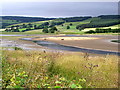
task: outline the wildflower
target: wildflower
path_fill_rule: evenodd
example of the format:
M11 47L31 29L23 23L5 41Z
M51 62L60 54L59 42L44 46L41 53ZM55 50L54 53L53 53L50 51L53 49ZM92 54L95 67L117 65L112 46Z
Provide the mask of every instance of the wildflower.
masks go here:
M80 74L80 72L77 73Z

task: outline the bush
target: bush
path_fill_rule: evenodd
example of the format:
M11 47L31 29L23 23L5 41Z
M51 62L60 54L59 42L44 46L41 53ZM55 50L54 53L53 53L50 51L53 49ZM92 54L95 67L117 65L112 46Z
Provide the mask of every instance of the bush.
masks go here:
M55 33L53 32L57 31L59 30L55 27L53 27L49 29L50 34L51 33Z
M70 26L67 26L67 29L70 29Z
M88 31L84 33L90 33L91 34L96 32L92 30Z
M70 23L70 27L71 26L74 24Z
M14 50L22 50L22 48L18 47L14 47Z
M42 31L42 32L47 33L49 32L48 29L49 28L44 28Z
M52 28L50 29L49 30L50 33L54 33L56 31L54 30Z

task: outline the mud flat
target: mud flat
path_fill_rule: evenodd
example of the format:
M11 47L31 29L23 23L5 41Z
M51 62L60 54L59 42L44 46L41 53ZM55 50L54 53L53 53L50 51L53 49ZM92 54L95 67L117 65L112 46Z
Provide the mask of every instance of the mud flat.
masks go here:
M41 38L43 37L38 38L37 36L37 38L33 38L32 40L37 41L42 41L40 40L44 41L48 41L57 43L63 45L67 46L71 46L81 48L91 49L98 50L102 50L109 51L118 52L118 45L120 44L111 42L112 39L118 39L118 36L114 36L110 35L111 36L97 35L99 36L95 35L96 36L92 35L87 35L89 36L84 37L86 36L82 37L83 36L79 37L80 36L76 37L47 37L43 38L45 37Z

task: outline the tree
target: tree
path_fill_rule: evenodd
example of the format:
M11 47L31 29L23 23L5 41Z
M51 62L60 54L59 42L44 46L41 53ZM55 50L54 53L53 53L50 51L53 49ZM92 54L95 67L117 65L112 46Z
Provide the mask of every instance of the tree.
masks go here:
M57 31L57 28L55 26L51 28L54 30Z
M50 33L54 33L55 31L55 29L54 31L51 27L49 30Z
M70 29L70 26L67 26L67 29Z
M43 29L45 27L42 25L40 25L36 28L39 29Z
M84 33L89 33L90 34L95 33L95 31L91 30L88 31Z
M14 26L11 26L11 30L14 30Z
M14 32L20 32L19 29L14 29Z
M49 27L54 27L56 25L49 25Z
M15 26L18 28L21 26L17 25Z
M42 32L47 33L49 32L48 29L49 28L44 28L42 31Z
M49 29L50 34L51 33L55 33L53 32L58 31L56 27L53 27Z
M49 24L50 23L46 22L42 24L45 26L48 26Z
M28 28L32 28L33 26L30 22L28 25Z
M34 25L34 29L37 29L37 25Z
M12 31L10 29L6 28L5 31L7 32Z
M27 28L27 25L25 24L21 25L24 27L22 28Z
M70 23L69 25L72 26L74 24Z

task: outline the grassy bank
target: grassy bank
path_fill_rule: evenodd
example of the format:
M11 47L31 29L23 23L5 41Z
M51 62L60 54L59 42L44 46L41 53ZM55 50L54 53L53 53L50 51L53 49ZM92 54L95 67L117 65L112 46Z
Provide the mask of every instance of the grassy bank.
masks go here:
M52 35L65 34L71 34L84 35L120 35L119 33L99 33L91 34L87 34L81 31L82 32L78 32L68 31L57 33L44 33L38 30L33 30L33 31L19 32L0 32L2 34L10 34L21 35L25 35L29 34L30 35L34 34L41 35Z
M16 51L3 51L2 59L2 63L3 75L2 74L3 82L3 88L117 88L118 86L118 56L112 55L100 56L92 57L90 56L86 53L81 53L77 55L76 54L60 53L41 52L34 51L30 52L32 51L14 50Z

